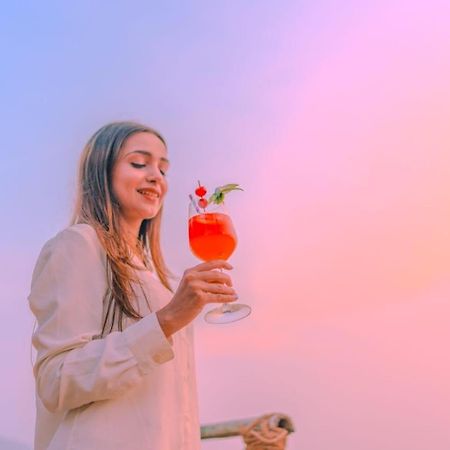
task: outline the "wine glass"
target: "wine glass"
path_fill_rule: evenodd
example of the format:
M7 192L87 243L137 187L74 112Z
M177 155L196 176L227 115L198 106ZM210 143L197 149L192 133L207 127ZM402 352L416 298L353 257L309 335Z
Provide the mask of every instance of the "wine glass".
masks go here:
M237 236L231 218L227 212L224 203L219 204L211 203L204 208L200 208L191 200L189 207L189 223L188 228L190 248L193 254L203 261L208 261L218 259L227 260L233 252L237 244ZM238 304L234 303L225 303L218 307L213 309L206 313L205 318L206 322L214 324L223 324L233 322L244 318L250 314L251 310L250 306L243 304Z

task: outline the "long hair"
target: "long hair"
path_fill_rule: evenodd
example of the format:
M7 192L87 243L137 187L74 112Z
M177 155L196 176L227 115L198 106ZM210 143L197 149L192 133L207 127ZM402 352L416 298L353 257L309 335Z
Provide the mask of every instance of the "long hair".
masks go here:
M126 139L135 133L142 132L154 134L167 146L161 134L149 127L135 122L114 122L101 127L88 141L81 155L78 176L78 190L71 224L86 223L94 228L106 254L107 288L104 299L105 311L102 329L102 335L106 332L107 325L110 333L115 325L122 331L124 316L137 319L142 317L135 305L136 294L132 285L138 282L130 248L121 237L119 219L119 206L112 189L112 171L119 153ZM164 261L160 245L160 230L163 207L162 206L154 218L143 220L138 235L138 242L142 255L150 252L156 272L162 284L172 292L168 279L171 275Z

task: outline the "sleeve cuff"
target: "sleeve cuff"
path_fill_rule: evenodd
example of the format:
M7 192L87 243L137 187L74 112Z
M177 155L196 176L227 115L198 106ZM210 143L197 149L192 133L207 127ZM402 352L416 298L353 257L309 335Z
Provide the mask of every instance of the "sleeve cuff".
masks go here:
M123 332L127 345L137 360L139 368L144 375L149 372L154 368L174 358L174 353L172 348L173 342L172 338L167 338L162 330L155 313L151 313L129 327Z

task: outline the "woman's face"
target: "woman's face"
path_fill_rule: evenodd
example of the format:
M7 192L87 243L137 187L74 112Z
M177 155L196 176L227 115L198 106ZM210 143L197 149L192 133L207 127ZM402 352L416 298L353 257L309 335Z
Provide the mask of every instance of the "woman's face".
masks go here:
M114 165L112 175L112 187L114 195L120 206L121 218L130 226L134 228L139 227L143 219L153 218L158 212L163 202L164 197L167 191L167 182L165 178L165 174L169 167L166 148L163 142L154 134L147 132L138 132L127 138L119 153L118 157Z

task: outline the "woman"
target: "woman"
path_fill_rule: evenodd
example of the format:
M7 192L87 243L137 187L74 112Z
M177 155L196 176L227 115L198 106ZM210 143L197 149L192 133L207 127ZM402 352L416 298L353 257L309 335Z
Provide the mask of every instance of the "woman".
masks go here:
M72 225L58 234L44 245L34 269L29 302L38 324L32 340L37 352L35 367L37 412L35 450L183 450L200 449L200 440L194 368L192 322L207 302L234 302L237 297L228 274L215 269L231 269L230 263L219 260L201 264L186 270L174 295L168 281L168 272L161 253L159 238L163 202L167 189L166 173L169 166L166 144L160 134L145 125L129 122L107 124L94 134L85 147L80 160L78 195Z

